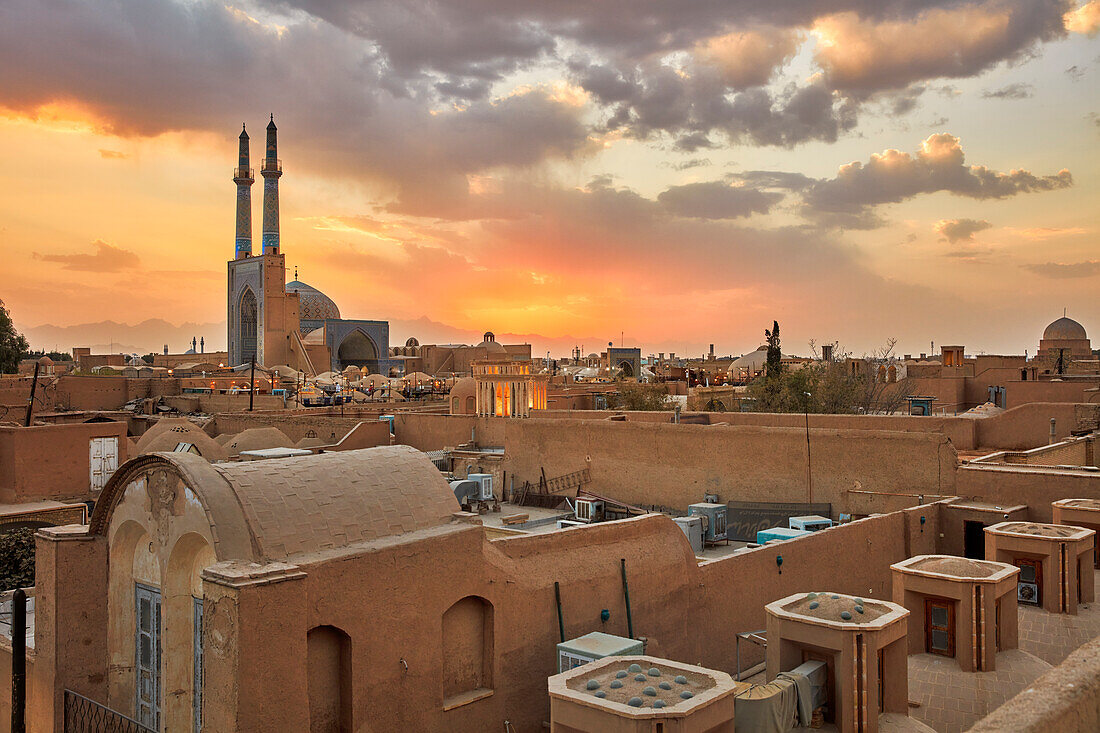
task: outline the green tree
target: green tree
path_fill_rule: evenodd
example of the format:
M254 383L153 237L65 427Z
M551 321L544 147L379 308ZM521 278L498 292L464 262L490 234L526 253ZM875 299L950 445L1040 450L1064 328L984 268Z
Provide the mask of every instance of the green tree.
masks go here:
M28 349L28 343L22 334L17 331L7 309L0 300L0 373L17 373L20 360Z
M779 325L777 321L773 321L773 327L771 330L765 329L767 348L766 365L765 370L767 376L779 376L782 370L782 359L780 339Z
M17 528L0 535L0 590L31 587L35 584L35 551L34 528Z
M658 385L650 385L624 382L620 385L617 393L608 394L608 406L612 409L636 411L657 411L671 409L672 402L665 387Z
M891 339L885 347L862 359L849 359L845 353L831 360L804 363L783 371L777 376L770 376L767 372L748 385L748 396L752 398L754 411L791 413L806 412L818 414L849 414L892 413L904 406L906 399L912 392L912 384L907 378L894 382L885 382L878 378L877 365L886 363L891 359L894 343Z

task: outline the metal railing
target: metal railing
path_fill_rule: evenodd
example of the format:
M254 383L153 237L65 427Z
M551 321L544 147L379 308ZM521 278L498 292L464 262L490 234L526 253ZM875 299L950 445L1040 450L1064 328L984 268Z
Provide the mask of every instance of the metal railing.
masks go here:
M261 164L261 174L265 172L282 172L281 159L272 159L264 158Z
M254 169L245 167L237 167L233 169L233 178L235 179L254 180Z
M155 730L66 688L64 692L64 733L156 733Z
M574 488L579 488L590 482L590 473L588 468L583 469L545 480L546 493L559 493Z

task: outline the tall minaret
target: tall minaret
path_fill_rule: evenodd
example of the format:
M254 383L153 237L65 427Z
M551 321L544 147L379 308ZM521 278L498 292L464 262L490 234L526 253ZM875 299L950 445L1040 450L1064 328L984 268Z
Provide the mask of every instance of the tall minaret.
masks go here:
M249 144L249 137L242 124L242 132L239 138L239 160L238 167L234 169L234 181L237 187L236 231L235 244L235 259L250 257L252 252L251 194L250 189L254 182L253 172L250 167Z
M281 164L277 157L277 130L272 115L267 130L266 155L261 168L261 174L264 179L263 213L262 232L262 254L279 254L279 211L278 180L282 175Z

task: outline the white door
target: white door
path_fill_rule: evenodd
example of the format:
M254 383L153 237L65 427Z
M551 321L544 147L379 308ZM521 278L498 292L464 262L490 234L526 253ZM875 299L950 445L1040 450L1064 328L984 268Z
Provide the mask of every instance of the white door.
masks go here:
M90 486L92 491L101 491L118 466L118 437L107 437L91 438L89 444Z

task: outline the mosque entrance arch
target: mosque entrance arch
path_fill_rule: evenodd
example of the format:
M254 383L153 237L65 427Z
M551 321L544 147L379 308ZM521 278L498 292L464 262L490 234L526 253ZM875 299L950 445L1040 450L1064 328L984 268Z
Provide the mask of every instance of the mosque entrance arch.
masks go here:
M362 367L378 360L378 352L370 338L362 331L357 329L348 334L343 340L338 348L337 357L342 367L353 365Z
M622 377L627 378L633 378L635 375L633 366L630 361L626 361L624 360L618 364L618 370Z
M252 289L246 287L240 298L238 306L238 337L241 348L242 363L251 362L257 355L257 338L258 306L256 297Z

